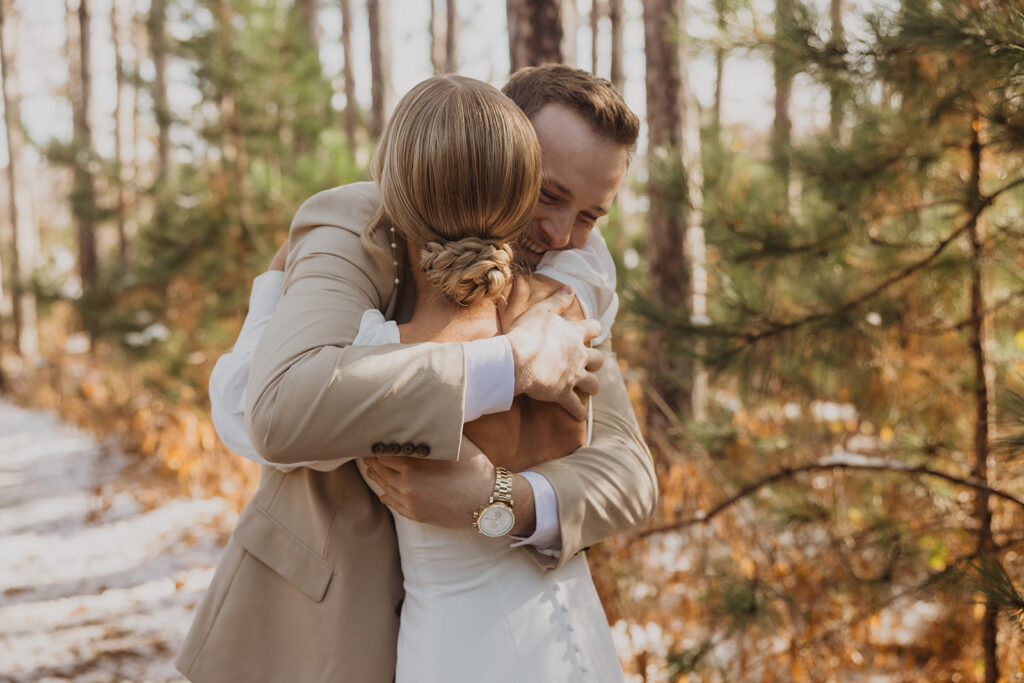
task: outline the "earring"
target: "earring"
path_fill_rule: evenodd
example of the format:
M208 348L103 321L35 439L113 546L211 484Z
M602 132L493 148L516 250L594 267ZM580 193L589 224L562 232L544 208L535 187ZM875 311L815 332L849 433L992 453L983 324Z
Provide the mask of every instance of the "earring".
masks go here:
M398 270L399 262L397 258L397 245L395 233L396 229L393 225L390 229L391 235L391 241L390 245L393 257L393 265L395 268L395 273L394 284L398 285L400 281L398 275Z

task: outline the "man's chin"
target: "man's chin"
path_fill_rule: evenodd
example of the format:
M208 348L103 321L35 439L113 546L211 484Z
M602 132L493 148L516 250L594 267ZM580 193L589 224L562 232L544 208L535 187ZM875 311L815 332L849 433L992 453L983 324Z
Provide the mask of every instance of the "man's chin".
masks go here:
M517 250L517 258L521 263L531 269L535 268L540 262L544 254L538 254L530 251L521 245Z

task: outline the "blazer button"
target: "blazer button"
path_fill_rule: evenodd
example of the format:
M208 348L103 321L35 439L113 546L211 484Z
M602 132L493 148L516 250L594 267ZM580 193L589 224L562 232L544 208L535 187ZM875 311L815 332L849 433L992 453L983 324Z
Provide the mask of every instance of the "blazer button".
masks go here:
M382 442L377 442L372 445L371 450L373 454L378 455L383 454L386 450L386 445Z
M410 456L414 454L416 450L416 445L410 442L406 442L402 448L402 454L406 456Z
M420 457L424 457L429 456L430 452L431 452L430 447L426 444L419 444L415 449L415 454Z
M387 445L387 452L392 455L396 455L400 454L402 450L402 446L400 444L392 442Z

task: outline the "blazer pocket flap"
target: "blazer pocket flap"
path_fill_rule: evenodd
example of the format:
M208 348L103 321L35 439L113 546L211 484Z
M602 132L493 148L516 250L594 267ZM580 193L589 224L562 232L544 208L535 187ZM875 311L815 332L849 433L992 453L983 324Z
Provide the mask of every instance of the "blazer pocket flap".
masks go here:
M263 510L251 505L251 513L240 520L234 534L239 543L251 554L285 579L315 602L322 602L334 573L333 568L311 549Z

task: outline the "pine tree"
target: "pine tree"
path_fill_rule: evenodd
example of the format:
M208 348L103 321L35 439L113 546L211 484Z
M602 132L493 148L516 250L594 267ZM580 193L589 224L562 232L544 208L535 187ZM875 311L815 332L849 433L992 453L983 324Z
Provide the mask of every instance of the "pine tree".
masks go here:
M24 154L26 142L21 116L20 92L17 72L18 40L18 15L12 0L0 0L0 69L2 73L4 114L8 159L7 173L9 202L8 209L12 232L11 248L12 260L12 298L15 326L15 347L19 353L31 357L38 353L38 342L36 297L32 281L39 249L37 231L34 219Z
M547 63L560 63L563 57L561 49L563 37L563 30L561 18L561 0L506 0L509 36L510 58L510 71L514 72L525 66L532 66Z
M380 136L392 106L391 51L389 8L390 0L367 0L367 9L369 26L371 74L371 95L370 134L375 139Z
M718 393L732 397L712 405L712 421L687 432L709 454L704 466L722 503L663 526L664 531L702 525L730 510L751 534L733 546L755 560L741 572L722 563L709 570L707 603L722 611L709 624L708 650L723 640L756 642L769 633L791 639L790 660L811 681L837 676L827 663L828 642L810 632L866 637L859 625L903 595L945 604L944 627L977 635L950 643L914 643L931 657L920 675L973 674L973 661L983 661L987 682L999 679L998 612L1010 593L988 595L978 623L962 610L963 587L955 584L962 568L1003 557L1021 542L1015 529L1024 505L1012 462L999 445L994 401L1013 380L1014 335L1024 312L1024 279L1016 262L1024 238L1012 220L1024 204L1024 178L1016 161L1024 152L1024 120L1019 103L1024 96L1024 14L999 3L909 0L899 8L864 15L871 36L860 45L836 44L835 23L803 3L788 4L788 30L779 33L769 49L790 61L781 75L804 72L826 87L841 85L843 136L827 128L778 148L778 136L768 144L789 159L781 166L775 153L751 158L726 146L709 165L705 214L712 272L708 329L692 324L685 312L638 303L645 312L672 331L673 343L695 349L702 342ZM761 659L755 672L746 658L737 657L731 676L771 676L775 662ZM783 209L777 188L790 173L804 185L795 202ZM786 573L778 581L770 568L784 558L787 566L815 567L814 582ZM700 666L701 651L679 656L687 665Z

